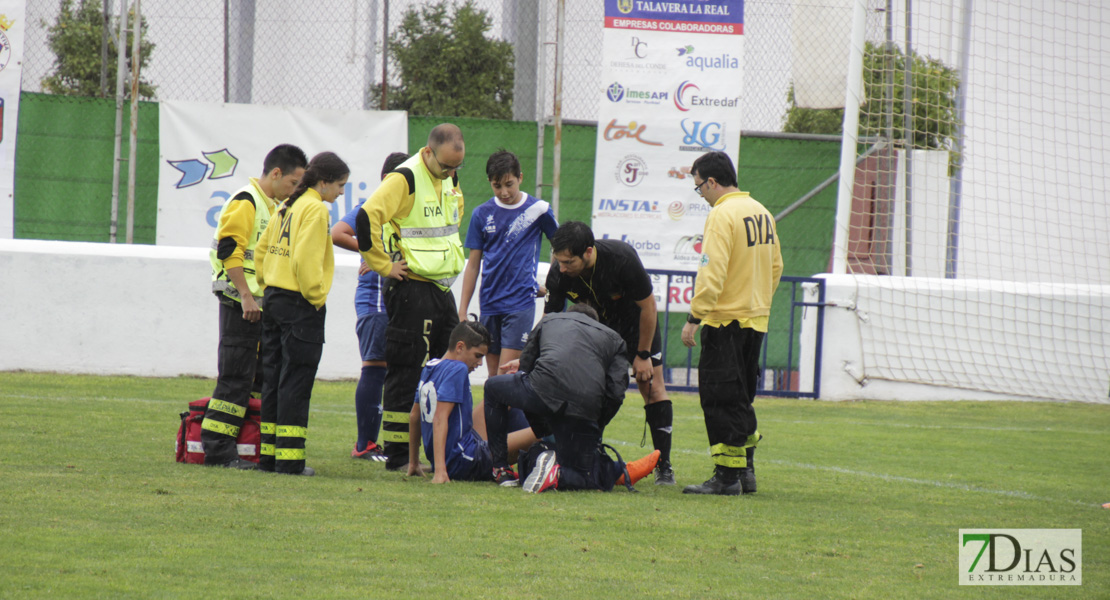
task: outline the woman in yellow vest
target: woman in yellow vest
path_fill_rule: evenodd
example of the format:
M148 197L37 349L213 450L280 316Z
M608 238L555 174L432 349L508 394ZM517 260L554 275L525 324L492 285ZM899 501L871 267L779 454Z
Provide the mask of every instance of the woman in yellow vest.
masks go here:
M330 212L323 202L332 203L342 192L349 175L348 165L333 152L323 152L312 158L298 187L270 221L257 246L256 266L258 287L265 289L262 333L263 359L261 470L312 476L315 470L305 465L305 446L311 393L323 346L327 296L332 284L334 261L330 231Z

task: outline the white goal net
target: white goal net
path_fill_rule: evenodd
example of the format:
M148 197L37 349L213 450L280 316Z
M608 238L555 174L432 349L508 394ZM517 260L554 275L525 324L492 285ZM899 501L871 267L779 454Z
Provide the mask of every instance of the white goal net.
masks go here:
M1110 402L1110 209L1108 203L1110 46L1104 39L1110 28L1110 7L1104 1L867 0L853 193L841 193L834 262L844 273L859 274L857 302L864 378L927 384L1025 397L1096 402Z

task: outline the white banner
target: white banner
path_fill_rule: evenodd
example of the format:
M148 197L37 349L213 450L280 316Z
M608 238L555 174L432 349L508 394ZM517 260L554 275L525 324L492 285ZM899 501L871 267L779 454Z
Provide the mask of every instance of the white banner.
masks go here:
M19 0L0 0L0 238L9 239L14 237L14 175L16 140L21 83L21 68L26 27L25 8L26 2Z
M648 269L696 272L708 204L695 192L689 167L698 156L712 150L725 151L736 162L738 153L743 44L743 0L686 0L663 2L606 0L602 81L605 86L600 95L592 222L595 237L623 239L635 248ZM668 296L682 299L684 286L673 284Z
M217 104L165 101L159 104L160 159L158 193L157 245L210 246L220 209L229 196L248 182L248 178L262 176L264 158L273 147L283 143L296 144L310 157L321 151L334 151L349 165L352 171L343 195L332 206L332 224L372 193L379 183L382 164L390 153L408 151L407 114L402 111L342 111L257 105Z

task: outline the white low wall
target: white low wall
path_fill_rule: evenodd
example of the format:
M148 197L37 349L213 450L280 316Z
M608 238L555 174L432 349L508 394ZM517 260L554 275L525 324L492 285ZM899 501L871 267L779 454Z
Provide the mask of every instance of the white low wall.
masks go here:
M1038 400L1110 403L1110 298L1110 286L1095 286L838 275L821 275L826 285L819 397L825 400ZM801 390L813 390L818 310L806 309L802 320ZM816 284L805 285L805 302L818 302Z
M167 376L188 375L215 377L218 339L218 302L212 293L207 249L165 246L83 243L24 240L0 240L0 307L0 370L53 371L67 373ZM329 297L325 344L318 377L327 379L358 377L361 363L354 329L355 317L353 297L357 276L358 256L337 250L334 284Z
M159 376L196 375L215 378L218 337L218 302L211 292L208 249L179 247L0 239L0 370L46 371L79 374ZM324 349L318 372L318 379L358 378L361 364L355 328L354 296L359 260L355 253L336 248L334 282L329 294ZM485 380L486 368L482 365L470 377L475 385ZM539 263L538 278L546 277L547 263ZM542 300L537 300L537 321L542 315ZM478 313L477 293L469 312ZM452 288L458 298L461 276Z

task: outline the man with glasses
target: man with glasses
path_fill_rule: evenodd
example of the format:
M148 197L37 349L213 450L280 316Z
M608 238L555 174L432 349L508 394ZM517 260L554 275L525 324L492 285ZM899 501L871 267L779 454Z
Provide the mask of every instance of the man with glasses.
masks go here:
M747 193L739 191L736 172L728 155L722 152L710 152L698 158L691 168L696 190L712 207L705 224L702 253L690 313L681 335L684 344L692 348L696 344L694 336L700 324L702 347L699 362L699 391L715 473L702 484L687 486L682 493L695 494L734 495L755 493L754 450L760 438L753 403L759 375L759 355L768 324L772 298L780 280L783 266L774 218L765 207Z
M360 253L368 266L383 277L385 303L387 315L385 358L388 365L384 384L382 430L387 470L407 469L409 453L409 415L423 366L431 358L440 357L447 351L450 333L459 322L455 300L449 288L464 266L464 254L457 230L465 203L456 176L466 155L462 132L456 125L445 123L432 128L426 146L387 175L377 189L364 203L356 219L356 234Z

